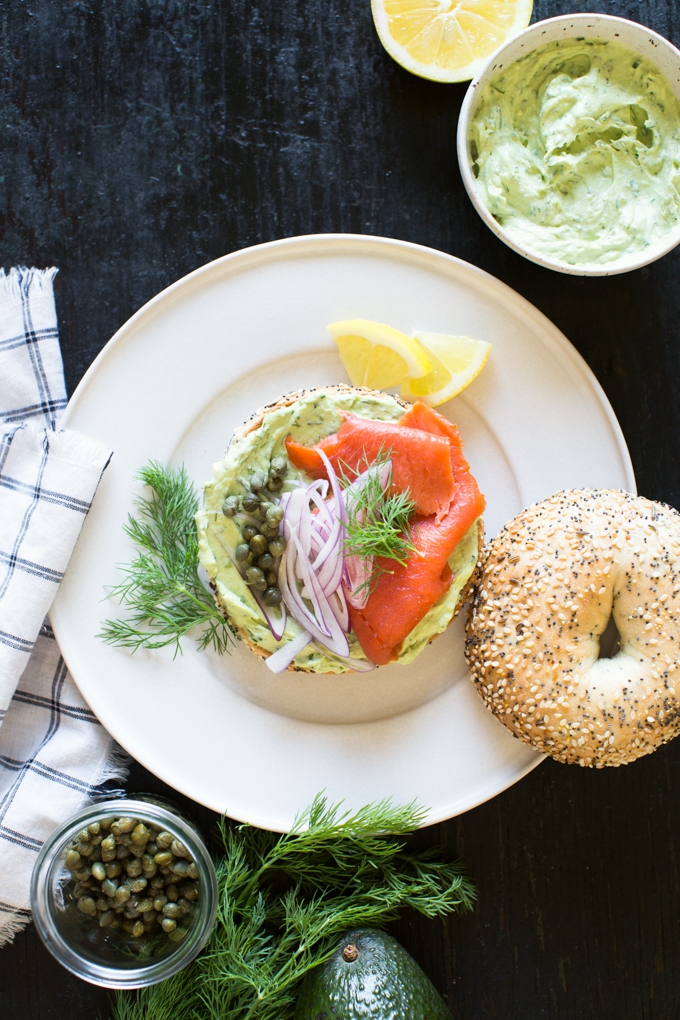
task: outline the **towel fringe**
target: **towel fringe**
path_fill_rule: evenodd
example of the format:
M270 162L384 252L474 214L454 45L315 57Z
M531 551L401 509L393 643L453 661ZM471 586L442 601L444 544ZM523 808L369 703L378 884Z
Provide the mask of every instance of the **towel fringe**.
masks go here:
M0 948L6 944L11 943L16 935L20 933L31 921L30 916L21 916L5 913L0 914Z
M0 303L5 303L13 301L18 302L25 296L31 295L36 298L42 296L53 297L52 285L54 278L58 271L58 267L52 267L42 270L34 268L20 267L12 267L7 274L4 269L0 269Z
M112 746L105 759L94 787L101 787L107 783L113 783L124 784L128 779L131 760L130 756L117 743L112 741ZM99 791L95 789L92 796L93 801L104 798L122 797L126 795L126 791L121 786Z

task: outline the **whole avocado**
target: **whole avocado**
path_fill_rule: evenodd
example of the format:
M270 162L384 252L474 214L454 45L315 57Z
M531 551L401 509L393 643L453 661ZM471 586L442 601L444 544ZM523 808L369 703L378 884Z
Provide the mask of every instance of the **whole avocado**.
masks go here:
M352 931L343 936L334 954L328 961L309 972L302 985L297 1002L295 1020L451 1020L451 1014L431 982L416 962L394 938L379 930L363 929Z

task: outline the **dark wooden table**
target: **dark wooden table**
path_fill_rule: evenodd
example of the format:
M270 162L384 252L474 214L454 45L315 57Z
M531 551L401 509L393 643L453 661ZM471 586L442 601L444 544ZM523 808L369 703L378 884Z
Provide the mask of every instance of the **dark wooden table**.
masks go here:
M4 0L0 5L0 227L2 264L59 265L58 304L68 383L71 390L108 338L137 308L175 279L225 252L270 239L313 232L353 231L406 239L451 252L497 275L544 311L580 350L607 392L629 444L641 494L680 505L680 249L644 270L608 279L580 279L544 271L511 252L485 228L466 197L457 168L454 133L465 86L443 86L410 76L384 54L373 28L368 0L121 0ZM546 762L515 787L474 811L428 830L425 838L457 849L477 882L480 903L474 915L441 923L406 916L393 929L446 997L456 1020L639 1020L680 1018L679 880L680 830L680 741L620 770L589 771ZM4 1020L107 1018L107 994L75 980L57 966L30 929L0 952L0 1017ZM587 9L630 16L680 43L680 7L675 0L535 0L535 18ZM129 788L163 789L159 781L135 766Z

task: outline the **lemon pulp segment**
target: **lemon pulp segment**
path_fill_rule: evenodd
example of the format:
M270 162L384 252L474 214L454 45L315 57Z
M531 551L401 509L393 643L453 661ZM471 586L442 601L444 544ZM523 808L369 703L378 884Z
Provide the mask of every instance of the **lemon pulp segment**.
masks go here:
M397 386L408 377L416 379L432 372L432 365L422 345L415 339L387 325L370 320L354 319L330 324L327 328L339 351L341 359L353 385L382 389Z
M410 398L419 398L434 406L438 406L459 393L479 375L487 361L491 347L489 343L464 336L420 332L415 335L427 352L432 364L432 371L426 376L415 379L407 378L401 385L401 395Z

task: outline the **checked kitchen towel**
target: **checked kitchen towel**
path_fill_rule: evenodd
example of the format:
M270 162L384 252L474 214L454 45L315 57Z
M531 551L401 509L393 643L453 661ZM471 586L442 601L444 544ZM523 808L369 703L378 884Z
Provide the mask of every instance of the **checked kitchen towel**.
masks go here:
M0 272L0 858L0 947L30 919L29 888L32 867L44 839L58 824L96 795L101 784L125 778L124 757L83 701L63 661L46 616L51 605L111 452L100 444L72 431L58 429L58 419L67 402L53 293L55 270L15 269Z

